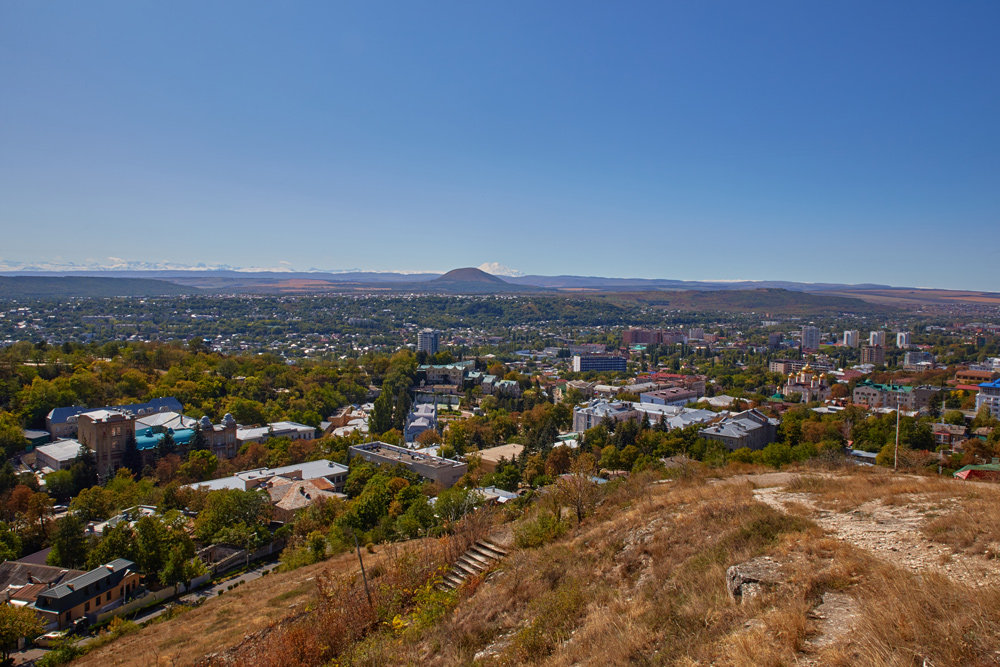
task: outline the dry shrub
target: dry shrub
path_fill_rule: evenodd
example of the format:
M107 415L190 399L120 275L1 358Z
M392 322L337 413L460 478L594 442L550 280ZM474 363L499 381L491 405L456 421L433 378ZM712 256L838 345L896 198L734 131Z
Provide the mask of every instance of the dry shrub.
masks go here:
M376 555L365 559L368 582L368 590L359 572L326 569L316 578L319 599L315 610L291 621L278 622L266 631L250 638L223 654L212 658L210 664L230 664L304 667L323 664L350 652L352 662L363 664L378 664L380 643L365 641L395 616L406 611L412 603L415 595L446 563L446 555L453 549L448 538L411 543L408 548L389 544Z

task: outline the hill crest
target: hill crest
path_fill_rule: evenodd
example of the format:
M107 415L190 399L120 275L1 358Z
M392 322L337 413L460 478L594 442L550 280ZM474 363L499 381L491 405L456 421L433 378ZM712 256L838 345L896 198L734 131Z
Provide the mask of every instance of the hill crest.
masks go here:
M465 267L451 270L432 281L437 283L446 282L476 282L500 284L509 284L505 280L474 267Z

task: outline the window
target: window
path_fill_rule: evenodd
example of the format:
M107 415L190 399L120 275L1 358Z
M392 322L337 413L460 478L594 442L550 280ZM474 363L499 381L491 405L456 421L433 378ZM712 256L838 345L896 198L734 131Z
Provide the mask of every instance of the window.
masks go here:
M90 603L88 600L85 604L85 608L84 611L87 612L89 611L90 607Z

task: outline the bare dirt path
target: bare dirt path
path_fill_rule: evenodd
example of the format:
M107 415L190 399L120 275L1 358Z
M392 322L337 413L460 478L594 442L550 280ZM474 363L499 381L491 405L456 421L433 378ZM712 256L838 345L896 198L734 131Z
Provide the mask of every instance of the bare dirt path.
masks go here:
M831 534L853 545L873 553L876 557L915 572L937 571L953 580L975 587L994 586L1000 585L1000 563L972 554L954 553L951 548L928 539L921 531L921 527L933 505L941 503L916 494L910 503L887 505L880 500L869 501L850 511L840 512L819 508L809 494L787 492L776 486L754 489L755 498L783 512L798 513L806 510L809 517Z

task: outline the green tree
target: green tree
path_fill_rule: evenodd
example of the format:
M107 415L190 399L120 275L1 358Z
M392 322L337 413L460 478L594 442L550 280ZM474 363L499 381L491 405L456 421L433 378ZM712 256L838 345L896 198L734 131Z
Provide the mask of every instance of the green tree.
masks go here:
M76 487L71 470L67 469L62 469L51 472L44 476L45 486L48 493L60 501L65 501L72 497L76 491Z
M170 430L167 430L159 440L157 444L157 457L161 459L174 452L176 445L172 434Z
M88 446L81 445L78 455L69 469L72 473L76 492L95 485L98 483L98 476L96 460L94 453Z
M267 494L259 490L242 491L236 488L209 492L205 500L205 506L195 521L195 533L199 540L207 543L216 539L225 529L238 524L243 524L252 530L264 527L271 515L271 506Z
M19 607L3 603L0 607L0 649L2 653L4 665L13 664L11 653L16 649L18 641L22 638L33 638L42 633L42 627L39 617L33 609L28 607Z
M218 458L209 451L203 449L201 450L193 450L189 452L187 461L180 468L180 473L192 481L200 481L211 479L215 473L219 465Z
M124 521L105 531L104 535L91 551L87 559L87 569L93 569L119 558L124 558L137 563L135 536L132 528L128 522Z
M22 549L22 540L15 530L12 529L11 526L4 522L0 522L0 561L15 560L20 557Z
M21 424L14 414L0 410L0 448L3 452L5 457L10 457L24 449L28 442L23 433Z
M122 466L131 472L135 475L141 475L143 466L142 463L142 455L138 449L136 439L133 432L130 429L126 434L124 450L122 460Z
M73 514L68 514L56 522L56 528L52 538L52 548L47 558L47 564L65 568L78 568L84 565L87 559L87 544L83 533L84 527L83 522Z
M964 425L965 421L964 414L959 410L949 410L944 413L942 419L944 423L954 425Z
M193 433L189 448L190 451L199 451L208 449L208 445L207 440L201 426L200 422L196 422L193 428Z

